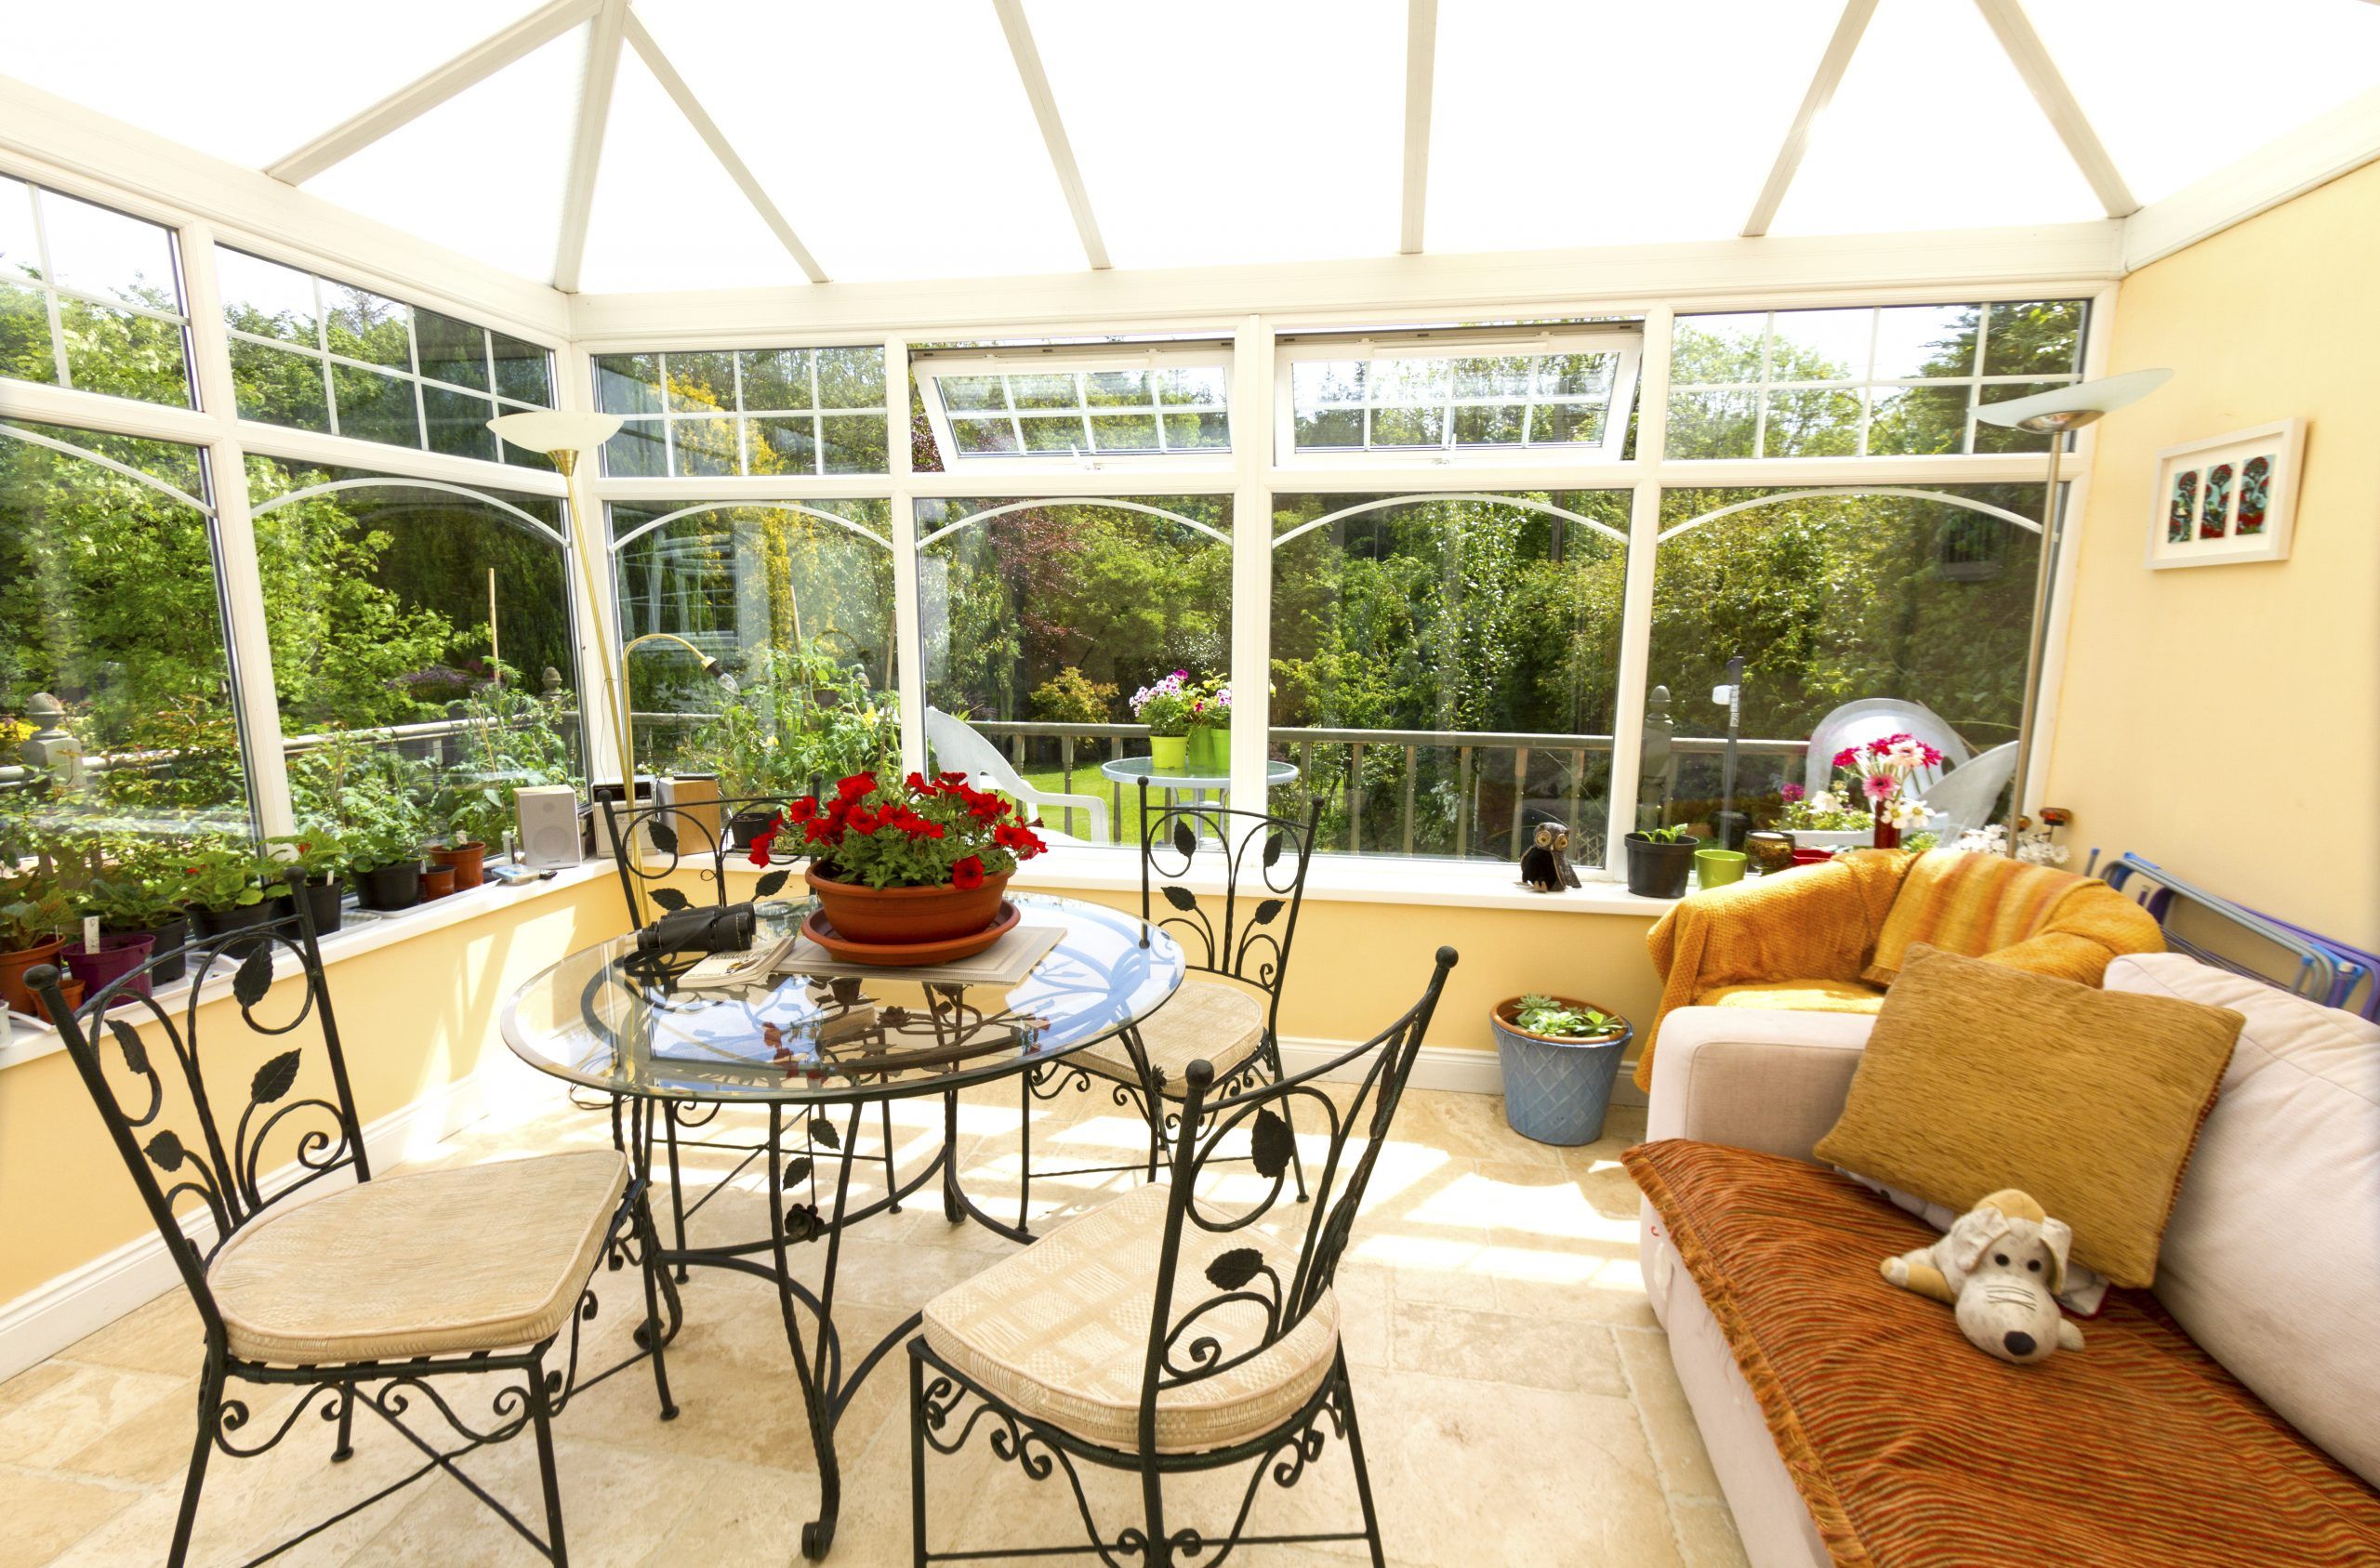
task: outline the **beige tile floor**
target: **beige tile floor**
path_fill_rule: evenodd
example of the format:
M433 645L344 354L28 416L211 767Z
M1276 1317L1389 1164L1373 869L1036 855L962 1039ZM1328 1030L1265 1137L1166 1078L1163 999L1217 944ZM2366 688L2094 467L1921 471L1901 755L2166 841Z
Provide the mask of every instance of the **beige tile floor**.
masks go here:
M1345 1339L1389 1558L1405 1565L1739 1563L1743 1555L1638 1279L1636 1198L1616 1155L1641 1129L1641 1113L1616 1110L1603 1142L1559 1151L1511 1134L1492 1097L1416 1091L1402 1107L1339 1280ZM668 1355L681 1418L662 1424L642 1367L587 1390L558 1420L558 1451L572 1557L578 1564L788 1563L819 1493L772 1292L756 1279L706 1272L686 1289L688 1324ZM163 1560L192 1435L199 1344L194 1312L177 1291L0 1387L0 1564L150 1564ZM410 1466L412 1449L370 1416L358 1417L355 1459L329 1464L330 1432L309 1416L288 1442L258 1460L214 1459L194 1561L236 1562L386 1484ZM845 1334L872 1341L939 1290L995 1260L1010 1245L974 1226L952 1230L930 1199L853 1233L841 1262ZM310 1539L277 1562L509 1564L541 1561L454 1482L433 1476ZM897 1358L865 1389L843 1425L844 1499L833 1564L868 1568L909 1562L906 1368ZM1062 1477L1036 1484L981 1447L932 1462L930 1545L938 1551L1072 1540L1079 1528ZM430 1164L503 1158L603 1140L603 1119L536 1096L427 1153ZM1035 1111L1035 1168L1130 1155L1142 1133L1104 1094L1070 1093ZM1358 1520L1344 1450L1334 1443L1294 1491L1261 1487L1250 1529L1288 1534L1345 1528ZM1021 1118L1011 1091L976 1094L962 1109L962 1158L970 1192L1014 1207ZM526 1517L539 1518L534 1450L524 1440L475 1455L466 1469ZM635 1310L631 1276L600 1274L589 1364L617 1359ZM757 1226L757 1179L745 1178L695 1217L698 1240ZM1175 1496L1191 1522L1213 1529L1238 1496L1243 1475L1193 1482ZM1250 1568L1342 1568L1360 1547L1247 1548ZM1131 1178L1034 1182L1038 1217L1082 1207ZM931 1155L940 1113L921 1104L900 1112L893 1134L906 1162ZM1094 1476L1090 1494L1104 1518L1131 1519L1131 1483ZM285 1415L288 1399L266 1392L251 1431Z

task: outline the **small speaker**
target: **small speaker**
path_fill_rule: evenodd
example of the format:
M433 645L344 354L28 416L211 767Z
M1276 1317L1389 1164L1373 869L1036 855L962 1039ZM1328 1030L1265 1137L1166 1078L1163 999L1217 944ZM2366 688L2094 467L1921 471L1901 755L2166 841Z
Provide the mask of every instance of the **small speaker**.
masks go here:
M516 791L515 799L522 863L532 869L549 870L576 866L584 860L577 792L567 784L525 786Z

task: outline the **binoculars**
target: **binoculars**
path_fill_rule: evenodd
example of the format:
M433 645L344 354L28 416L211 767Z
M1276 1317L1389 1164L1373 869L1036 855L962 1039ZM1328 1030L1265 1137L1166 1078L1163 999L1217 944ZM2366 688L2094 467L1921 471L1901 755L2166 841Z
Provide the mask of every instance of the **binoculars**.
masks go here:
M637 950L641 955L741 952L752 946L756 925L752 904L748 902L704 909L690 909L668 912L636 933Z

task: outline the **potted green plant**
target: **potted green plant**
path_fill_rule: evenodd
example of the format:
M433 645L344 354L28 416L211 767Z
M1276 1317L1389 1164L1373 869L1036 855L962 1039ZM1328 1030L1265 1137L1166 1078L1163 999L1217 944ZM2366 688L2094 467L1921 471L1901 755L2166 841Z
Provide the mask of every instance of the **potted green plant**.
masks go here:
M279 878L276 863L258 854L249 839L218 836L194 840L185 856L183 885L200 936L212 939L248 930L270 922L274 913L266 900L265 883ZM226 943L221 951L230 957L243 957L257 947L259 939L246 938Z
M805 875L835 939L894 948L959 942L991 929L999 914L1005 886L1020 862L1040 854L1047 846L1031 826L1015 820L1009 801L973 788L960 772L883 784L870 771L841 779L831 800L795 799L755 841L750 856L756 864L767 864L777 835L797 829L813 861ZM872 958L878 964L900 964L898 955ZM965 955L945 948L935 957Z
M179 951L191 938L183 865L186 859L181 841L126 834L104 844L101 863L91 877L86 895L86 913L99 915L104 937L147 938L155 966L147 977L152 984L166 984L181 979L187 968Z
M1226 679L1217 677L1203 681L1191 691L1187 754L1188 768L1195 774L1217 777L1229 775L1232 690Z
M11 1008L32 1014L40 1011L24 978L29 970L43 964L54 964L64 946L63 933L72 928L73 914L68 892L54 865L38 859L0 878L0 995Z
M1508 1123L1517 1133L1541 1142L1565 1145L1587 1144L1601 1137L1611 1093L1633 1029L1624 1018L1577 1000L1540 994L1506 999L1491 1010L1490 1022L1498 1045Z
M434 805L440 829L430 852L432 863L452 869L455 890L465 890L481 886L484 879L484 862L489 846L500 844L512 817L512 789L505 780L458 772L447 774Z
M1130 703L1132 714L1149 731L1153 770L1165 773L1180 773L1185 770L1191 710L1188 673L1179 669L1137 691Z
M366 908L390 912L412 907L421 900L422 848L427 833L426 816L406 790L391 780L367 776L350 789L345 800L347 858L355 874L360 903Z
M276 837L269 841L291 888L306 900L310 918L317 937L341 929L343 921L342 874L348 870L350 852L342 836L327 824L316 823L295 834Z
M1683 897L1699 839L1686 833L1682 825L1652 827L1624 836L1629 891L1646 897L1674 899Z

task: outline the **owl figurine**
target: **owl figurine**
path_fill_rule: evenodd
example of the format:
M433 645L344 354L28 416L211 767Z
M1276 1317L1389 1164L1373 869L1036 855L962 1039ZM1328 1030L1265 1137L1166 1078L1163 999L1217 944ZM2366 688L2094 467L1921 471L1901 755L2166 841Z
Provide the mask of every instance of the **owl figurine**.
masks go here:
M1523 850L1519 862L1520 881L1536 891L1548 893L1580 887L1580 882L1569 857L1569 830L1562 823L1548 821L1538 824L1532 843Z

